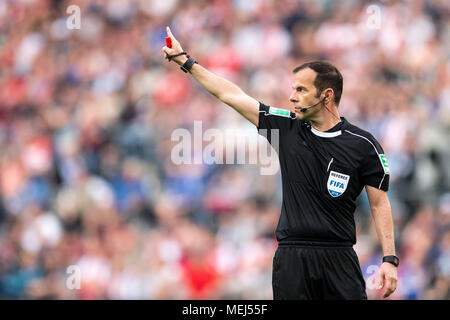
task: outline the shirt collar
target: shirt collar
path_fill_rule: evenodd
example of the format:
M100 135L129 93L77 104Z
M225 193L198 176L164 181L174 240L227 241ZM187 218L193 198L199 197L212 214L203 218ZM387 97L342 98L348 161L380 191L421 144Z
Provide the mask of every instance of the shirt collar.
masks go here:
M314 129L309 122L309 126L311 130L311 132L317 136L321 137L328 138L336 137L342 134L342 129L343 131L346 126L347 122L345 118L341 116L341 121L332 128L326 131L320 131L316 129Z

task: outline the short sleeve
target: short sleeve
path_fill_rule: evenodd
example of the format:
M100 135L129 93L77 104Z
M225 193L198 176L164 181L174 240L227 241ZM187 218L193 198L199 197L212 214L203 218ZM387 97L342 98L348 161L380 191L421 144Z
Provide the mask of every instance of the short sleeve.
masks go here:
M260 102L259 113L259 117L257 129L259 134L266 137L270 144L273 130L277 130L279 135L281 136L295 125L296 118L294 113L286 109L275 108L266 105Z
M369 185L376 188L380 189L384 191L388 191L389 183L390 171L386 156L381 146L376 139L372 138L373 139L367 140L370 144L367 144L367 152L362 164L360 173L362 180L363 185Z

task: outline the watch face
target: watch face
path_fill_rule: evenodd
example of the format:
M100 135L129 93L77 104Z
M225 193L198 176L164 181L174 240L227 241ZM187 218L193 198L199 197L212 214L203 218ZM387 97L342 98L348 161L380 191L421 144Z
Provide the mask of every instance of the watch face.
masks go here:
M397 267L399 264L399 258L396 256L387 256L383 258L383 262L387 262L391 263Z

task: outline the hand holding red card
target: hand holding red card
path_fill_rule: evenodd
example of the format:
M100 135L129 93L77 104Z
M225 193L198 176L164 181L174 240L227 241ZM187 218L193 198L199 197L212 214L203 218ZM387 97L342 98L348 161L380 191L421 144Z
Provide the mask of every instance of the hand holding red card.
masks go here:
M186 52L185 54L180 44L175 38L172 33L169 27L167 25L166 29L167 35L166 40L166 44L163 48L163 51L165 55L165 58L169 60L170 61L175 61L177 64L182 65L187 59Z

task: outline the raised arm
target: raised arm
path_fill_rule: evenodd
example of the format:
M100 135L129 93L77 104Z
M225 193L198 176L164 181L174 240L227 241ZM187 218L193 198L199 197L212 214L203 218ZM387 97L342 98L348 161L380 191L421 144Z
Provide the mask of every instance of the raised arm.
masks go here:
M196 63L191 68L189 71L199 84L209 92L223 102L233 108L252 123L258 126L259 106L259 102L245 93L242 89L232 82L217 75ZM171 49L164 45L163 50L166 56L181 53L183 50L180 44L173 35L169 27L166 28L167 34L171 39L172 43ZM188 59L185 55L181 55L170 60L175 62L180 66L184 64Z

